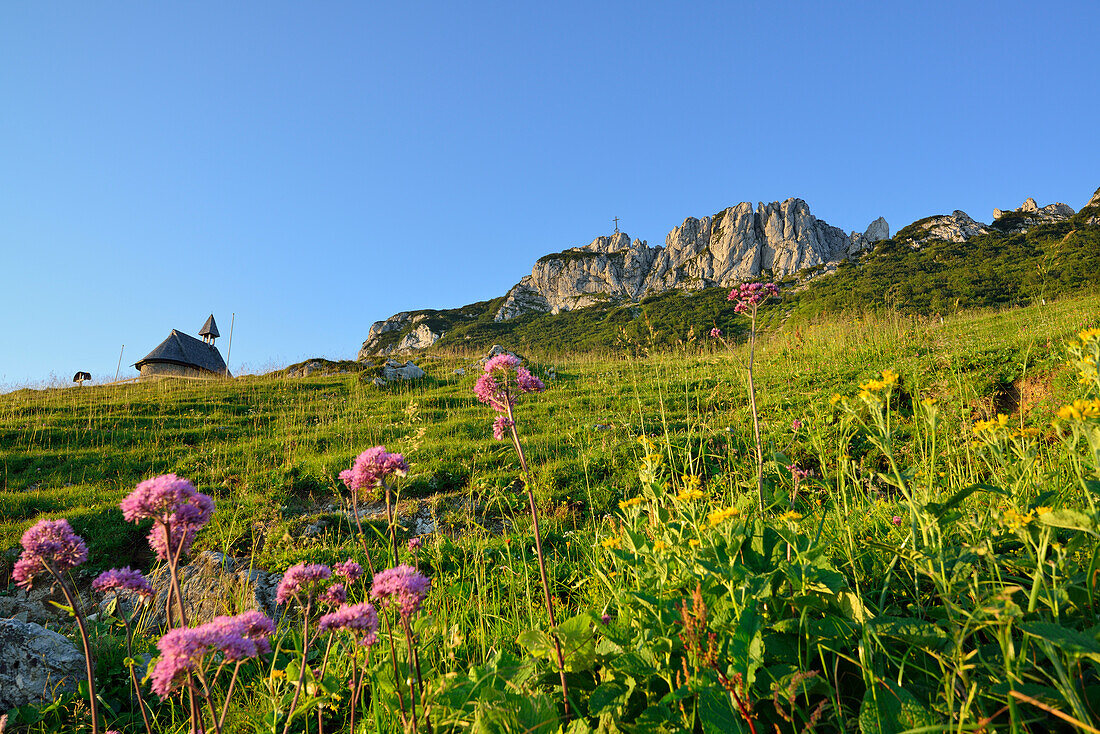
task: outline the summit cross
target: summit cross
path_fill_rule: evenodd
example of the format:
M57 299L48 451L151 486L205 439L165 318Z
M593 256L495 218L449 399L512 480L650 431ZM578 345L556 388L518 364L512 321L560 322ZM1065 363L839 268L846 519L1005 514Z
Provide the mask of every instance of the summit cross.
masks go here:
M614 219L615 226L615 230L614 228L615 233L618 233L619 231L618 223L619 219L620 218L616 217L612 219Z

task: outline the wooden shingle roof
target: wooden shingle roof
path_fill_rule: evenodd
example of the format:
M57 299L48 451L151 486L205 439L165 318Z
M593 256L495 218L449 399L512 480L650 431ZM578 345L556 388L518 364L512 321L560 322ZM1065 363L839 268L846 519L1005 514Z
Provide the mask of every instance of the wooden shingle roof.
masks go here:
M211 314L199 332L199 336L205 336L220 337L220 334L217 328L213 315Z
M217 348L191 336L173 329L169 336L134 366L140 370L145 363L166 362L206 370L219 375L226 375L226 366Z

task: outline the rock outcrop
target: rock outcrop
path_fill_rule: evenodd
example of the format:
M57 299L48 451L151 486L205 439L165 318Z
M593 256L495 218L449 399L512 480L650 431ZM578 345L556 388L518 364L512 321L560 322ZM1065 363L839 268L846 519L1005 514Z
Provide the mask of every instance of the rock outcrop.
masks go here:
M1087 225L1093 226L1100 225L1100 189L1097 189L1090 200L1080 212L1084 215L1088 215L1084 222ZM1085 211L1087 208L1088 212Z
M620 231L609 237L599 237L590 244L540 258L530 274L511 289L494 317L498 321L508 320L527 312L558 312L584 307L608 299L635 299L676 288L687 289L734 285L770 272L777 279L808 268L845 260L889 236L889 226L882 217L871 224L863 234L846 235L843 231L815 218L804 200L794 198L754 207L746 201L710 217L687 219L666 236L664 247L650 248L644 240L632 240Z
M37 624L11 619L0 619L0 712L28 704L40 704L53 701L60 692L75 692L84 670L84 660L82 652L66 638Z
M960 243L971 237L990 232L989 227L973 219L962 210L956 210L950 215L932 217L919 225L924 231L924 235L914 237L911 241L911 245L916 248L930 241L941 240Z
M388 360L383 367L382 379L387 382L392 382L398 380L414 380L423 378L427 376L426 372L411 361L403 363L393 360Z
M401 312L385 320L376 322L371 326L367 338L358 352L357 359L361 361L376 355L408 354L421 350L432 345L443 336L443 332L436 332L422 322L428 318L428 314L416 312ZM393 344L385 345L383 335L396 331L403 332L411 326L415 327L405 333Z
M1020 207L1014 210L1006 211L994 208L993 213L994 221L993 226L1005 233L1022 233L1038 225L1054 223L1068 220L1075 215L1075 211L1066 204L1059 202L1040 208L1034 199L1029 196Z
M204 551L196 556L190 563L180 569L180 587L189 624L193 626L211 621L216 616L236 614L251 609L257 609L277 621L279 612L275 600L276 587L281 579L281 574L273 574L239 564L234 558L212 551ZM158 630L165 628L165 610L170 587L169 575L163 567L149 579L156 593L143 614L140 623L145 629ZM136 596L122 593L118 596L125 607L136 602Z

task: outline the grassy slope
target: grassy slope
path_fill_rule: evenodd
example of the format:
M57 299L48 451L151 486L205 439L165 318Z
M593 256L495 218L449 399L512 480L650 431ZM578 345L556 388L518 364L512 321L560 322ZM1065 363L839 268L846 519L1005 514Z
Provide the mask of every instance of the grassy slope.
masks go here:
M287 379L250 377L227 382L163 381L136 385L17 392L0 397L0 547L11 547L34 517L67 514L112 564L119 558L144 563L138 535L114 508L127 490L146 477L171 471L190 478L219 501L215 532L203 534L206 545L255 552L264 564L285 565L298 556L289 538L336 493L336 475L363 448L380 443L410 455L414 474L405 483L407 497L421 498L470 492L496 500L515 475L509 448L490 439L490 412L471 395L475 369L462 359L442 358L422 362L431 377L421 383L379 389L355 375ZM1011 406L1021 377L1030 376L1027 389L1044 398L1025 418L1042 426L1069 388L1058 345L1100 312L1098 297L1080 297L1022 309L971 312L940 323L916 318L871 316L766 333L758 359L757 385L768 438L775 448L796 457L806 449L791 443L789 420L823 411L832 390L843 391L890 365L912 382L943 396L949 406L948 420L963 423ZM559 376L548 392L522 406L522 429L540 479L544 502L579 501L592 513L605 513L637 484L638 433L668 433L676 471L704 473L735 485L750 471L726 450L747 451L750 435L743 375L744 347L731 356L709 346L640 358L534 356L536 372L554 363Z

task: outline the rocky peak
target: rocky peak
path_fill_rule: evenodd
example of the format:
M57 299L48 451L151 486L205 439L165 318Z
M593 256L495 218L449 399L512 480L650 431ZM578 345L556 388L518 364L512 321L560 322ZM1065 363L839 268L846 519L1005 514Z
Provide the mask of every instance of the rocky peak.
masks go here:
M527 312L556 312L581 308L607 299L634 299L676 288L694 289L712 286L731 286L770 272L773 277L783 277L804 269L845 260L889 235L889 226L883 218L875 219L864 234L850 236L813 216L806 202L795 197L782 202L758 203L741 202L710 217L690 217L666 235L664 247L649 247L644 240L631 240L623 231L594 239L590 244L540 258L531 273L511 289L494 317L498 321L508 320Z
M1028 197L1021 206L1014 210L1007 210L993 209L994 222L993 226L1005 233L1022 233L1038 225L1047 224L1068 220L1075 215L1074 210L1066 204L1059 202L1040 208L1034 198Z

